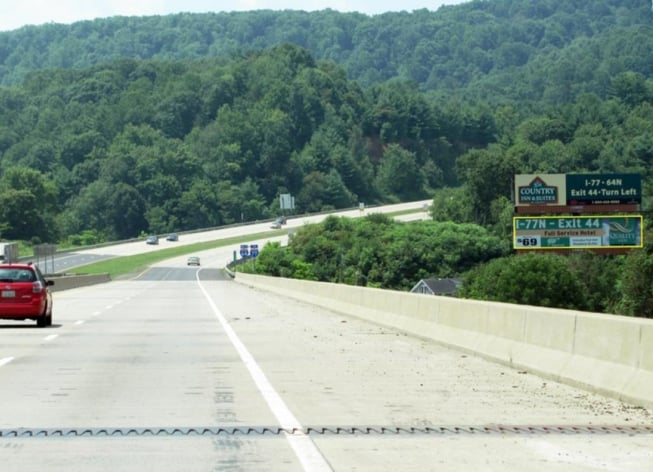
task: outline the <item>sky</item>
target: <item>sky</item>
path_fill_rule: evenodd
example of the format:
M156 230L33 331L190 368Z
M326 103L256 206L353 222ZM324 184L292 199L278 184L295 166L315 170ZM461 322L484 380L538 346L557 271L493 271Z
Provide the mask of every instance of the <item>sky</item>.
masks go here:
M434 11L443 5L451 5L463 3L469 0L0 0L0 31L7 31L17 29L25 25L41 25L47 23L60 23L69 24L77 21L116 16L135 16L164 15L182 12L198 12L247 11L264 9L279 10L283 9L313 11L327 9L345 12L355 11L371 15L392 11L411 11L424 8Z

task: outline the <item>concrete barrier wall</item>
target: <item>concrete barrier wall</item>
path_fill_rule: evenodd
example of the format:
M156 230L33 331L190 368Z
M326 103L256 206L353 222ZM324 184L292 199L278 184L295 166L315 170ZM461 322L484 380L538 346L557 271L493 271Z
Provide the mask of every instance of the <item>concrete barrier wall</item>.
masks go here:
M94 274L92 275L46 276L46 279L54 281L54 285L52 287L52 291L54 292L76 288L102 283L108 282L111 280L109 274Z
M487 358L549 378L617 398L640 406L653 407L653 320L549 308L470 300L335 284L245 274L239 272L234 276L237 282L321 306L343 314L359 318L480 355Z

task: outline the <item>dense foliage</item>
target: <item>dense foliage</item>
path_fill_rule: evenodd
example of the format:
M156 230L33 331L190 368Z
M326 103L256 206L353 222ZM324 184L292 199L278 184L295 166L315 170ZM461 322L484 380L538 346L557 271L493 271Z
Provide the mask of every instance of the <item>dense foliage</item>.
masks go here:
M619 286L619 290L622 295L618 302L616 312L631 316L641 316L653 319L653 230L647 234L647 242L645 248L630 255L625 260L623 274L618 280Z
M322 223L302 227L291 238L287 248L281 248L278 243L266 245L256 260L242 269L280 276L403 290L410 290L421 278L436 277L454 277L481 263L509 254L509 243L477 225L446 222L425 221L410 223L401 223L381 214L373 214L366 217L357 219L329 216Z
M567 257L558 255L528 254L526 255L515 255L501 259L496 259L467 273L460 293L462 297L541 306L570 308L585 308L584 294L579 280L567 265Z
M371 203L427 198L441 185L456 185L455 156L476 145L488 144L478 137L470 143L467 130L477 125L479 112L473 109L447 110L430 102L418 91L403 83L382 84L365 91L345 77L343 70L331 63L316 63L307 51L292 45L287 45L227 61L212 60L164 63L125 59L90 69L35 72L20 86L0 89L0 172L31 169L52 188L47 200L49 225L32 225L34 241L54 241L94 230L101 239L123 239L147 232L177 231L273 217L279 210L278 194L294 194L297 213L352 207L360 201ZM22 224L18 214L7 213L5 237L18 237L13 227ZM12 184L15 191L33 191L21 181ZM35 199L33 212L43 212L41 200ZM492 139L489 128L484 139Z
M405 79L420 84L422 90L433 90L498 102L544 100L550 103L565 103L583 93L606 94L612 77L621 72L630 71L648 75L653 52L652 15L650 0L473 0L458 6L443 7L434 12L423 10L368 16L357 13L286 11L231 12L140 17L117 17L78 22L71 25L50 24L0 33L0 84L17 84L33 69L84 68L126 57L171 61L212 57L235 57L251 51L291 43L306 49L318 60L332 61L343 66L349 78L366 87L396 78Z
M566 308L596 312L617 313L624 315L653 318L653 245L651 241L652 235L649 231L644 249L631 252L626 256L599 256L589 253L582 253L569 255L539 254L515 255L494 260L476 267L465 274L460 296L464 297L513 303Z
M274 274L406 290L424 277L467 276L466 295L531 304L539 280L546 277L551 291L541 303L652 317L653 277L637 277L637 269L650 270L650 248L617 257L586 255L552 259L547 255L506 259L512 229L512 177L519 173L641 173L643 180L645 222L650 226L653 198L653 17L649 0L474 0L463 5L368 17L357 13L272 11L109 19L25 28L0 34L0 148L0 238L40 242L89 243L270 218L279 214L279 193L293 194L298 214L368 204L433 198L432 222L399 225L377 217L356 224L335 219L297 233L289 249L271 246L261 253L257 268ZM525 271L522 291L510 281L518 271ZM555 282L568 284L569 292L555 292Z
M270 217L278 212L278 194L287 192L296 196L297 213L355 206L358 202L375 203L427 198L442 188L464 185L457 197L437 201L435 219L452 218L464 208L463 221L495 227L499 234L509 232L512 176L516 173L547 172L640 172L649 186L653 164L653 93L650 80L637 73L618 74L613 80L614 93L608 98L585 94L572 103L549 108L546 113L523 119L514 107L500 107L491 112L483 105L452 106L432 101L406 83L388 82L363 91L332 63L316 63L305 50L289 45L226 62L160 63L126 59L83 71L64 70L34 73L22 86L0 89L0 172L37 172L31 179L0 178L0 184L13 191L32 193L32 200L5 194L3 237L27 237L17 227L31 227L34 241L54 241L92 231L101 239L129 238L144 232L178 231ZM25 224L22 214L48 216L47 224ZM18 211L11 210L18 204L28 206Z

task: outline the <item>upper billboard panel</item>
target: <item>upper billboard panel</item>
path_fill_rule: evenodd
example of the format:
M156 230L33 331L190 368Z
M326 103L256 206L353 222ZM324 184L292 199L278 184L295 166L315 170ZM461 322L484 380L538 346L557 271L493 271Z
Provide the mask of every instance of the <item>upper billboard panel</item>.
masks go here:
M566 177L566 196L568 205L588 205L599 204L603 205L618 204L641 204L641 176L638 174L568 174Z
M520 174L515 176L515 205L519 207L530 206L542 206L615 205L624 205L641 204L641 176L637 174Z

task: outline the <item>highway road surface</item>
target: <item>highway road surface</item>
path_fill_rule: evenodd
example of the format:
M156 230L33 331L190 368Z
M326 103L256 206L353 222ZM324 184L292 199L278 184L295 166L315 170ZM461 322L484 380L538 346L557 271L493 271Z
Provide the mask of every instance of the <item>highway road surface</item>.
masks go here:
M502 366L454 350L238 284L224 277L208 256L204 267L196 268L173 262L161 263L133 279L56 293L55 325L41 330L31 324L3 322L0 328L0 463L3 471L146 471L339 471L508 470L531 471L653 471L651 412Z
M236 283L221 270L230 248L200 252L201 267L187 267L185 256L161 262L132 278L55 293L54 326L39 329L31 322L0 322L0 471L244 471L548 471L653 471L653 412L547 380L404 334Z

